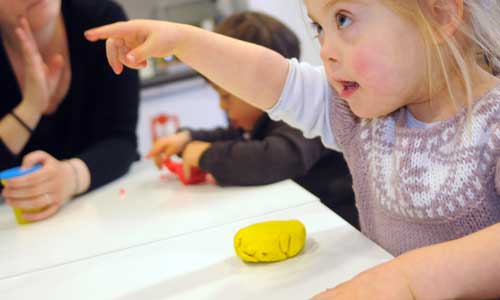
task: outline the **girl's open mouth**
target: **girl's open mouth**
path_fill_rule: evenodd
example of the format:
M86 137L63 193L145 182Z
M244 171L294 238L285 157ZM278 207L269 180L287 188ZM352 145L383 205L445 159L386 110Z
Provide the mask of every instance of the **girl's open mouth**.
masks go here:
M345 98L350 96L356 92L359 88L360 87L358 83L357 82L347 81L340 81L340 82L342 85L341 97Z

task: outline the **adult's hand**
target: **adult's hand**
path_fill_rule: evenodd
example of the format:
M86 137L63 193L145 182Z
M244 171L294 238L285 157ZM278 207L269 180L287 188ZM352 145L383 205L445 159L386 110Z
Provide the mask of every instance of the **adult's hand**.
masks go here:
M55 103L50 103L62 77L64 62L62 54L54 54L47 62L43 59L33 36L30 26L25 18L21 18L19 26L15 30L24 61L24 81L22 93L23 97L21 105L29 108L31 113L41 114L52 111L58 105Z
M23 218L28 221L32 222L46 219L58 212L62 205L76 193L77 183L76 174L68 161L59 161L47 153L42 151L35 151L25 156L22 166L24 168L28 168L32 167L36 164L42 164L42 169L25 176L9 180L6 185L2 193L8 205L27 211L23 213ZM38 212L28 212L31 210L42 210Z

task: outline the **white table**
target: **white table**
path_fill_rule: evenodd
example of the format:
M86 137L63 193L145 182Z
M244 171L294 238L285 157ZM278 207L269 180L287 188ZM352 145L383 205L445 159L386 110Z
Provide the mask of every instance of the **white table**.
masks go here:
M264 299L309 299L313 295L348 279L361 271L392 258L392 257L318 202L312 202L277 212L187 234L140 246L128 248L105 255L98 256L0 281L0 294L4 300L11 299L114 299L118 300L147 299ZM235 256L232 244L232 238L238 229L256 222L281 219L301 219L308 231L307 247L299 256L283 262L268 264L245 264Z
M267 186L247 188L222 188L211 185L205 185L185 187L173 175L169 182L160 181L160 175L151 162L140 162L134 166L127 176L93 193L84 196L70 203L56 216L46 221L31 225L21 226L16 224L11 209L5 205L0 205L0 279L7 278L37 270L112 252L118 250L161 240L266 214L286 208L318 201L315 197L291 181L287 181ZM124 200L119 197L119 190L123 187L128 192Z
M176 181L160 182L156 171L148 165L140 162L126 178L73 202L56 217L46 222L28 226L15 226L10 211L3 206L0 210L0 299L121 299L309 299L312 295L346 280L363 270L388 260L391 256L321 204L316 198L290 181L257 188L219 188L212 186L184 187ZM281 219L299 219L306 225L308 236L306 248L299 256L284 262L269 264L245 264L235 256L232 240L238 229L257 222ZM117 192L122 185L128 189L127 199L120 200Z

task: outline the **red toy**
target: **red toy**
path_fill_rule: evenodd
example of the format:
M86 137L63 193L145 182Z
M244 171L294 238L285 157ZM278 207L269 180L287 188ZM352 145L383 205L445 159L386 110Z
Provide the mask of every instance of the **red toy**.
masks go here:
M183 166L182 163L178 162L171 161L170 159L166 159L163 164L170 170L170 171L178 176L181 182L185 185L192 185L206 182L207 178L207 173L200 169L196 167L191 167L191 177L188 179L185 178L183 170Z
M156 140L164 136L176 133L180 126L179 118L175 115L164 114L160 114L151 119L150 128L153 145Z

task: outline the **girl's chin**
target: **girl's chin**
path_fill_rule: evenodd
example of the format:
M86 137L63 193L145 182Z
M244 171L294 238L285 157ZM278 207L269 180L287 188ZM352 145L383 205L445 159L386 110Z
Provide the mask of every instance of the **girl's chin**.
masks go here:
M350 107L353 114L362 119L371 119L380 118L384 117L388 115L388 113L386 113L378 111L373 111L365 109L355 109L351 107Z
M356 104L358 103L355 103L347 101L349 107L353 114L359 118L366 119L370 119L378 117L377 112L376 112L372 110L368 107L361 107Z
M353 114L360 118L365 119L372 119L384 117L390 114L398 109L393 103L392 106L388 106L389 101L388 98L384 98L379 96L367 97L363 98L359 96L364 96L364 94L358 94L353 97L346 99L344 99ZM374 101L378 99L381 101Z

